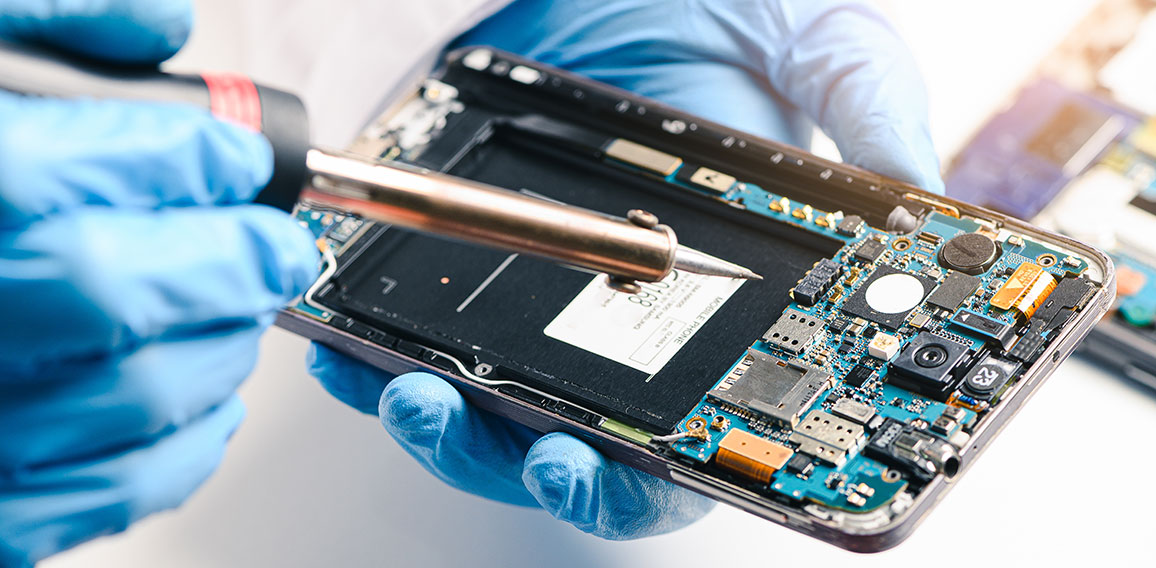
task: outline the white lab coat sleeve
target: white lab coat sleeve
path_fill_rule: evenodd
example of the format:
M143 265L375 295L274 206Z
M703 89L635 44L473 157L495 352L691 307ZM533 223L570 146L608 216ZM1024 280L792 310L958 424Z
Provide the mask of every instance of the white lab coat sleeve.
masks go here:
M283 0L230 0L241 21L243 69L256 80L300 94L309 108L315 144L333 147L343 147L395 97L414 86L414 80L431 69L446 43L506 5L507 0Z

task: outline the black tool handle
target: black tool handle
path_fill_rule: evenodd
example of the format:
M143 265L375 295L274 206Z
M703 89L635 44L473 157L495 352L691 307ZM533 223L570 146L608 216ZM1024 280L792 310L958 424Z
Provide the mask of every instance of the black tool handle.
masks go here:
M125 67L69 58L49 50L0 40L0 89L28 95L60 97L88 97L185 103L210 110L216 117L243 125L263 133L274 149L274 173L269 185L256 197L256 202L290 211L296 202L306 179L306 155L310 148L308 121L304 103L295 95L256 84L246 77L233 74L178 75L162 73L154 67Z

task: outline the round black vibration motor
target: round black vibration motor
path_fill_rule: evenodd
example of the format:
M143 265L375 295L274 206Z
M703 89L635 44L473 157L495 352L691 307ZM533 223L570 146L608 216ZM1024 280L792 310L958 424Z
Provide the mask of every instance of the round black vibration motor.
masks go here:
M938 260L943 267L972 275L977 275L982 273L992 266L1002 253L998 244L988 236L977 233L962 233L946 241L939 251Z

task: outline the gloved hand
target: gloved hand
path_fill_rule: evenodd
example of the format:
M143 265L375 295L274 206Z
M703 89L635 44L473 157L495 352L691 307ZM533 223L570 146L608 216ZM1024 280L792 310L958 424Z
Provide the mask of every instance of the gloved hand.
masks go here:
M491 45L597 79L754 134L807 147L812 118L832 137L849 162L941 192L943 187L927 126L925 90L910 53L883 17L867 2L827 0L570 0L562 2L519 0L455 41L456 45ZM425 373L395 378L316 346L311 354L311 370L333 395L364 412L378 412L385 427L425 468L454 487L507 503L536 505L587 532L609 539L630 539L675 530L706 514L712 501L607 459L574 437L557 433L544 436L469 406L447 382Z
M277 308L304 290L316 274L317 252L308 234L282 212L245 203L270 179L272 150L262 136L215 120L204 111L172 105L27 98L0 91L0 364L0 566L23 566L97 536L117 532L146 515L177 506L212 472L244 411L234 391L254 365L260 333L270 324ZM39 43L114 62L156 63L172 55L186 39L192 21L189 1L117 0L0 0L0 37Z

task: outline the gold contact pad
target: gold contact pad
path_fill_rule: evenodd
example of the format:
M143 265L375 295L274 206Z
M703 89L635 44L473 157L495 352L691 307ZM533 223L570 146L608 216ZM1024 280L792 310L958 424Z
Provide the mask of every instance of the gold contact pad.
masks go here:
M716 464L720 467L742 476L765 484L770 482L773 474L784 466L794 453L790 448L777 444L741 430L732 429L722 439L716 457Z
M682 164L683 159L625 139L616 139L608 145L604 151L606 156L665 176L672 175Z

